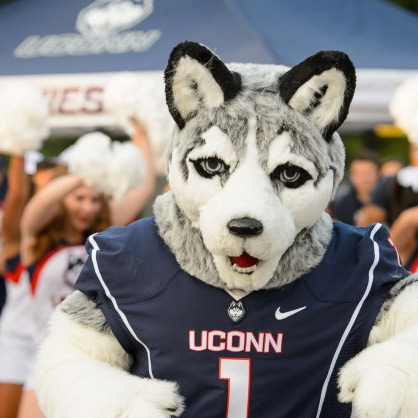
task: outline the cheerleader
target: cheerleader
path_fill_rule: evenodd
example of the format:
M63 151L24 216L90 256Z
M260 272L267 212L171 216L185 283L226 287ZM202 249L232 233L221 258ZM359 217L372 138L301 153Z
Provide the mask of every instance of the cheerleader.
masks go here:
M84 245L85 241L90 234L101 231L111 225L125 225L135 219L154 192L155 182L151 151L145 130L137 119L133 119L134 133L132 140L134 146L115 144L109 146L108 138L98 133L82 138L81 143L76 145L70 156L69 167L70 173L53 180L40 190L29 202L24 211L21 224L21 258L30 278L30 289L33 303L35 328L34 337L34 346L38 347L46 334L48 320L56 306L72 291L80 270L87 256ZM25 390L18 418L37 418L43 416L38 409L31 377L25 383ZM143 161L134 153L135 149L141 151Z
M49 112L47 100L39 90L29 85L11 83L0 90L0 152L11 156L8 174L9 185L3 208L2 231L3 244L2 249L2 259L4 263L7 292L7 299L0 320L0 418L14 418L17 412L22 388L28 373L28 367L31 362L33 354L32 336L33 328L31 301L28 291L29 287L28 277L20 262L20 222L23 211L30 195L29 179L24 170L25 161L23 156L29 151L39 149L49 134L48 122Z

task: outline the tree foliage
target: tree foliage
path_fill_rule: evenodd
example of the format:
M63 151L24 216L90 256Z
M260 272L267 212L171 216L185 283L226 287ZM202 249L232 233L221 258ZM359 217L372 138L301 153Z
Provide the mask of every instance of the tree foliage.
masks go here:
M418 1L416 0L389 0L393 3L395 3L407 9L416 13L418 13Z

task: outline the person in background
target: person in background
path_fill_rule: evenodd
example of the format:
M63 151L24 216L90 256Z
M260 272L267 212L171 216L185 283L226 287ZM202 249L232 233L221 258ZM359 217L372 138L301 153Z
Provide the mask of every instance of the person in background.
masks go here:
M402 159L398 157L390 156L392 157L388 157L383 160L380 169L380 176L383 177L392 177L396 175L400 169L402 169L405 165Z
M7 177L8 181L8 188L1 208L3 216L1 223L2 229L2 242L1 257L3 272L5 279L3 283L6 294L6 302L0 321L0 418L15 418L18 413L19 405L24 383L29 371L28 366L31 362L33 357L33 323L32 302L29 290L29 279L26 272L22 267L20 256L21 235L20 224L24 209L31 196L39 190L53 178L62 174L63 166L53 159L46 159L38 151L30 151L22 155L10 155Z
M384 223L391 225L396 218L397 214L399 214L399 210L396 206L396 200L395 191L397 190L398 195L400 192L399 185L397 185L396 178L397 174L405 167L401 159L391 157L382 164L380 172L381 176L380 180L371 194L370 202L361 209L358 215L356 225L359 226L366 226L376 222Z
M392 182L389 195L390 197L387 211L389 219L393 219L390 230L392 240L398 251L404 267L413 273L418 273L418 166L409 166L400 170Z
M18 340L13 338L20 332L24 340L28 335L28 330L31 317L25 310L21 310L20 298L14 298L16 289L21 290L26 289L19 284L25 284L23 270L19 268L19 250L20 230L19 226L23 209L30 196L30 190L28 178L24 171L24 155L36 149L41 148L50 131L48 122L50 115L48 101L40 89L26 82L22 83L11 81L3 85L0 91L0 153L10 156L8 175L9 185L3 206L2 235L3 242L1 253L2 265L6 279L6 300L0 318L0 416L8 418L16 414L24 377L27 360L20 350ZM11 310L11 304L13 300L18 302L18 309ZM4 339L6 331L12 332ZM16 315L9 315L13 311Z
M4 266L4 272L6 279L7 301L0 320L0 418L13 418L17 416L23 385L28 372L27 365L32 359L32 330L31 325L32 313L30 309L30 298L24 288L28 283L20 267L20 221L24 208L30 197L30 188L29 178L25 172L25 161L23 155L11 155L8 172L9 185L3 207L4 215L2 221L2 259Z
M418 206L413 206L402 211L395 221L390 229L392 240L398 251L403 266L412 273L418 273Z
M150 145L144 128L138 120L134 120L134 133L132 141L141 151L146 167L146 176L142 183L130 190L120 200L110 200L95 188L85 185L83 178L76 174L67 174L54 179L39 191L26 206L21 223L21 260L29 274L33 299L36 331L34 345L38 347L46 333L48 320L54 309L65 297L73 291L73 286L87 255L85 251L84 242L90 234L101 231L111 225L125 225L134 220L153 193L155 185L155 178ZM29 376L20 408L19 418L42 418L33 389L33 384Z
M384 177L383 176L372 192L370 202L362 208L358 215L356 225L362 227L364 227L377 222L386 224L390 227L401 212L407 207L404 202L399 199L405 199L409 201L413 195L407 191L410 181L414 180L418 167L418 146L410 142L410 165L404 167L397 171L396 175ZM413 206L410 202L408 208Z
M349 179L347 191L330 203L330 213L333 219L354 225L355 224L358 211L366 204L370 201L372 191L379 179L380 162L378 156L371 151L364 151L353 158L349 166Z

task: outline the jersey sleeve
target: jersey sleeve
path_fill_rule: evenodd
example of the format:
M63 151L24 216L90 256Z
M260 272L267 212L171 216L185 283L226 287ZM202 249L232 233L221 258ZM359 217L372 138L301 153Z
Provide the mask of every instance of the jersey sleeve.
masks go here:
M369 237L373 244L374 261L369 270L370 296L364 304L372 304L367 311L369 313L368 317L364 319L364 332L362 338L363 343L367 344L370 332L378 317L384 303L391 298L391 292L394 287L401 285L403 281L408 282L405 278L411 275L402 265L398 252L394 244L386 227L380 224L376 224L369 227Z
M121 307L126 298L124 282L121 278L128 278L132 272L129 271L129 263L127 263L127 257L124 240L119 238L122 231L117 227L113 227L104 232L92 235L86 240L86 249L88 254L88 258L79 276L75 285L76 289L82 292L93 301L94 301L105 317L106 321L117 339L124 349L130 354L133 350L134 342L129 334L128 328L123 321L124 317ZM120 284L116 283L120 280Z
M84 293L92 299L109 294L109 285L113 290L115 274L122 270L124 265L122 264L120 255L124 253L124 246L123 241L119 240L113 227L104 232L91 235L86 242L86 249L88 258L77 280L75 287Z
M76 289L87 295L102 311L108 323L116 337L127 352L131 351L137 340L127 319L125 313L137 303L155 295L163 289L179 267L168 252L158 234L152 217L123 227L111 227L101 233L95 234L88 238L86 244L88 258L75 285Z
M389 232L385 226L378 224L373 226L376 230L373 236L373 228L371 234L371 235L374 242L376 263L375 276L378 282L388 283L392 283L394 284L406 277L410 275L410 274L402 265L399 254L390 236Z

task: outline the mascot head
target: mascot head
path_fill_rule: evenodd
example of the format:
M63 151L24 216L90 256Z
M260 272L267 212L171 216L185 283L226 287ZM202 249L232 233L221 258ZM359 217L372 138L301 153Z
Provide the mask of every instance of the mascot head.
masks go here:
M183 42L172 51L165 73L167 105L177 125L169 151L168 177L175 209L171 211L171 225L160 225L161 234L184 269L209 283L231 289L254 290L277 285L274 276L288 276L282 283L294 279L289 269L298 275L311 267L316 254L301 253L307 244L318 252L314 245L325 247L329 240L330 222L325 222L323 213L342 178L344 167L344 149L336 130L346 118L355 87L355 69L346 54L335 51L319 52L290 69L282 66L243 64L226 65L212 52L204 46L193 42ZM177 238L170 237L168 230L176 230ZM298 265L294 265L293 257L299 257ZM168 223L159 216L160 224Z

